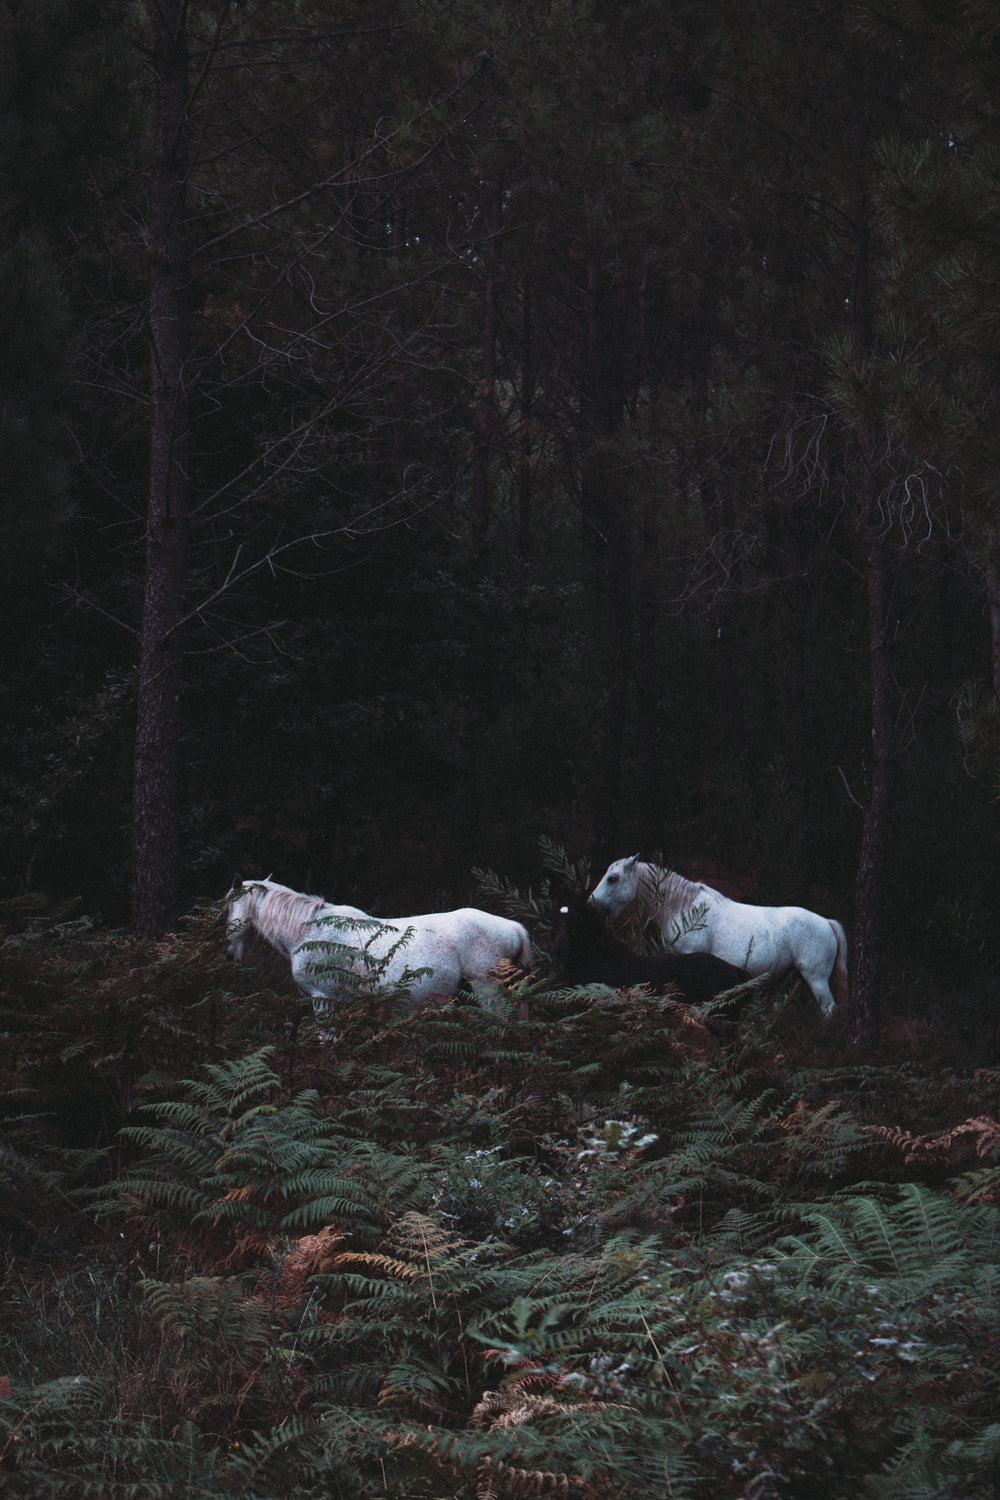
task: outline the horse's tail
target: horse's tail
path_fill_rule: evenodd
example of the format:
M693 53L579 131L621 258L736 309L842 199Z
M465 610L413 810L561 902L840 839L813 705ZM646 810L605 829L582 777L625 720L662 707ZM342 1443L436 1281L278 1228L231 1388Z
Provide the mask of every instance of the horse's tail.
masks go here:
M841 923L834 919L828 919L837 939L837 954L830 980L830 986L838 1006L847 1004L848 998L847 943L845 931Z

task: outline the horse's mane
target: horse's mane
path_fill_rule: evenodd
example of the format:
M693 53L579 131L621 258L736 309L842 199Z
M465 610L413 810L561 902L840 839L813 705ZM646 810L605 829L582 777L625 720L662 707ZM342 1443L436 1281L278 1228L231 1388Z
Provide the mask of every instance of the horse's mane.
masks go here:
M315 918L317 911L327 905L322 897L298 893L281 885L261 881L246 883L263 894L256 902L254 924L261 937L274 946L291 947L301 939L305 926Z
M662 922L679 918L704 899L708 889L702 883L689 880L681 875L652 864L641 863L638 867L639 879L638 884L639 900L650 916Z

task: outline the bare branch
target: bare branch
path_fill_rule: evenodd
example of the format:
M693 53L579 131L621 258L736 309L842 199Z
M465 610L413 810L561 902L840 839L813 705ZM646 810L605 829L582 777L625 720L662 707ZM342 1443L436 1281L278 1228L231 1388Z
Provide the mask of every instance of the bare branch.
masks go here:
M865 808L852 791L842 767L838 765L834 769L838 772L848 797L851 802L864 814Z

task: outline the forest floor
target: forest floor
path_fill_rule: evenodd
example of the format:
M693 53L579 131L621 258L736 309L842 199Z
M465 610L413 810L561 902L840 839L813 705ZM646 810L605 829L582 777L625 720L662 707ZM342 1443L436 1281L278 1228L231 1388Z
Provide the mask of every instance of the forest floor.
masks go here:
M0 1493L76 1495L487 1497L556 1494L592 1500L692 1497L995 1496L999 1464L1000 1067L989 1065L989 1038L948 1026L947 1001L914 1012L901 992L887 1007L880 1046L863 1055L849 1044L844 1016L824 1026L801 983L755 984L701 1008L640 991L561 987L548 971L543 931L537 973L499 987L493 1010L462 1002L410 1014L369 999L343 1010L328 1041L277 967L226 965L218 912L201 912L176 939L144 947L78 919L39 920L9 932L0 950L0 1005L5 1093L0 1128Z

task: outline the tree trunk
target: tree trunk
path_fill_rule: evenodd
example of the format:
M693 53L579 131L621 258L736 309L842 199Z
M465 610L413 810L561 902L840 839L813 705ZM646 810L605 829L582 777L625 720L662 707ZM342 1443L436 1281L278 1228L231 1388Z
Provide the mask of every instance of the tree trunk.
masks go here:
M808 733L810 701L807 647L810 631L810 608L809 551L804 539L801 513L795 510L790 517L781 543L788 548L793 560L792 575L787 592L789 628L786 685L787 712L786 727L788 791L790 816L787 859L790 889L811 892L813 880L813 820L810 814L810 791Z
M661 680L659 639L663 562L661 540L663 509L670 502L658 485L650 487L648 479L642 508L640 549L637 568L635 618L636 721L637 765L642 803L642 833L647 848L658 850L664 848L665 828L661 778L661 721L660 706ZM662 420L652 368L649 327L651 297L648 261L643 266L638 285L637 369L632 404L634 420L642 414L643 437L651 454L657 451L662 439Z
M187 168L188 57L185 25L187 0L159 0L150 8L155 82L155 142L149 193L150 455L146 537L146 564L140 646L137 720L134 753L132 874L132 928L144 940L160 937L177 916L180 879L179 816L179 755L182 660L178 629L182 613L188 497L187 453L187 414L184 389L184 300L187 269L184 242L184 216Z
M605 490L605 514L609 520L605 579L608 601L610 646L608 661L608 680L599 751L597 813L595 823L595 860L607 862L616 857L614 851L621 832L621 794L624 766L624 751L628 736L629 688L634 658L634 582L628 530L629 519L623 505L615 505Z
M851 1039L857 1044L869 1045L877 1041L879 1029L879 982L883 872L887 850L895 759L894 696L889 650L889 559L876 516L874 479L863 457L861 481L861 521L868 605L871 721L871 764L855 889L855 914L850 1014Z
M663 848L666 834L660 768L660 701L661 679L658 640L662 571L660 497L656 495L647 498L643 520L641 551L637 588L635 636L637 758L642 800L642 832L648 848Z
M525 275L522 290L522 313L520 343L520 413L518 455L518 530L517 534L518 556L522 562L527 562L530 555L532 516L533 467L532 462L532 428L534 413L534 377L532 342L532 308L530 279Z
M485 283L482 351L483 365L475 430L473 470L473 502L477 548L481 562L487 557L492 511L491 472L497 429L496 383L499 284L497 274L491 271ZM493 258L499 253L499 230L502 195L498 185L489 206L487 225L489 240L486 248L488 257Z
M991 678L994 695L1000 698L1000 573L994 556L997 545L996 535L990 535L991 557L986 569L986 581L988 608L990 624L991 656Z
M584 522L597 547L600 584L606 600L608 644L606 689L599 740L593 856L595 863L611 859L621 831L621 800L625 747L629 740L628 710L634 661L635 594L631 500L618 458L617 440L620 434L623 406L620 339L605 280L595 259L588 263L587 304L587 357L583 377L582 417L585 424L585 451L581 461L581 498Z
M866 415L862 414L857 426L859 451L857 527L863 550L863 567L867 593L871 735L871 763L855 887L855 914L850 1012L850 1036L857 1045L872 1045L879 1035L882 891L887 850L895 755L894 695L889 648L890 560L876 501L877 479L872 435ZM872 130L867 110L860 110L855 122L855 177L854 200L855 246L853 317L854 352L860 367L872 348L871 289L869 271L871 214L864 167Z

